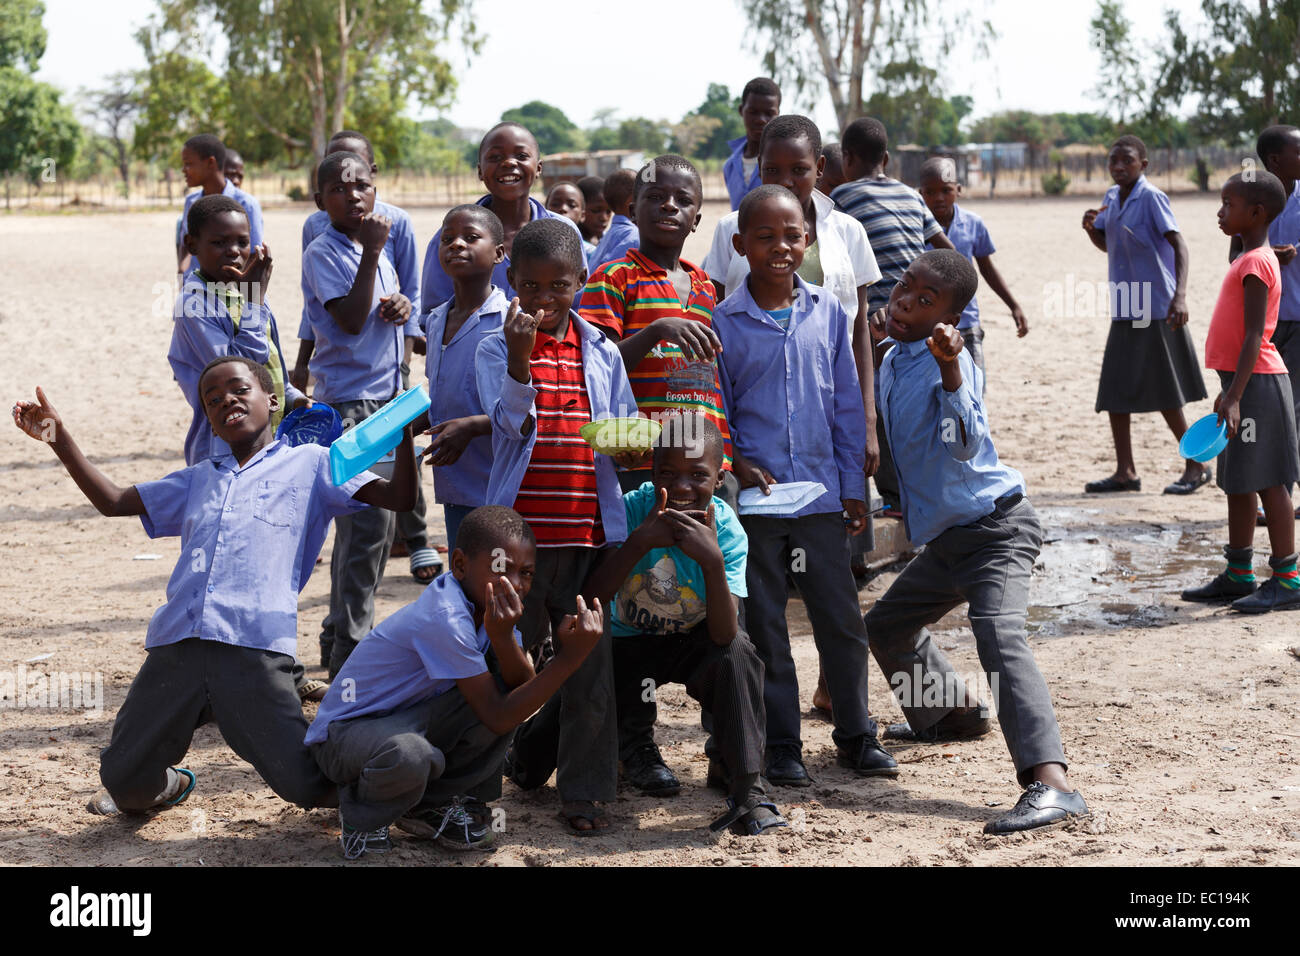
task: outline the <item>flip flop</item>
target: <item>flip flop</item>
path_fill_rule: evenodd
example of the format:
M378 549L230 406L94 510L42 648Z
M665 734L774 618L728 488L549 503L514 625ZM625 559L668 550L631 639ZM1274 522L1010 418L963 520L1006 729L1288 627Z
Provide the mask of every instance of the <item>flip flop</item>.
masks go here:
M770 829L788 827L788 822L783 818L774 803L768 802L760 802L752 805L738 806L732 798L727 798L728 811L709 825L709 830L715 833L728 829L740 836L757 836Z
M306 679L297 689L300 700L304 702L311 701L318 702L322 700L328 691L330 686L328 682L317 679Z
M188 779L188 783L182 791L176 798L162 802L168 806L176 806L186 801L195 787L196 783L196 775L188 769L177 767L173 769L179 774L185 775Z
M1172 483L1165 488L1163 493L1169 495L1187 495L1193 493L1211 480L1213 476L1211 469L1204 469L1201 473L1199 478L1191 480L1180 479Z
M1141 482L1140 478L1122 481L1111 476L1100 480L1090 482L1085 485L1085 493L1102 493L1136 491L1141 491Z
M414 580L422 584L428 584L441 572L443 565L436 550L429 548L421 548L411 553L409 559L410 571ZM426 568L432 568L434 572L430 577L421 577L417 572Z

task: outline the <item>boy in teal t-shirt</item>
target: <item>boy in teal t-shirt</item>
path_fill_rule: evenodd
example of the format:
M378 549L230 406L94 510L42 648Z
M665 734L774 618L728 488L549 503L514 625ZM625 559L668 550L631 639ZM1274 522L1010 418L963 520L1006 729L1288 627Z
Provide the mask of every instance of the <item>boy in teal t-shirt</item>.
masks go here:
M654 451L652 480L623 496L630 535L592 574L586 588L610 606L620 753L625 777L647 795L674 796L681 788L653 742L653 690L664 683L681 683L711 718L709 785L727 790L729 812L710 825L715 831L730 826L737 833L754 835L785 823L760 783L766 723L763 695L763 666L739 622L740 599L746 595L747 537L734 511L715 494L721 483L724 447L718 426L699 414L689 413L667 417Z

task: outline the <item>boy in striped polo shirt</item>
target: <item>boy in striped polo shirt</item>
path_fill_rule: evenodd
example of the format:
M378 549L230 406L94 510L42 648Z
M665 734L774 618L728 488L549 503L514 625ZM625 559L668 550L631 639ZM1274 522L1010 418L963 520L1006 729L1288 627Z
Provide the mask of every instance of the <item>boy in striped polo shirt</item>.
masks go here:
M640 244L619 259L601 266L583 291L579 314L617 341L641 413L660 420L670 410L696 411L715 424L724 438L723 482L716 493L734 510L739 487L731 471L731 446L715 360L720 345L710 326L715 292L706 272L680 257L682 246L701 220L702 186L697 169L684 157L668 154L657 157L637 174L633 202ZM680 785L653 743L656 703L629 699L619 712L621 758L626 780L647 793L675 792ZM618 474L623 491L630 493L652 479L649 459Z
M603 333L570 310L587 277L578 230L555 218L529 221L515 236L508 279L516 293L500 332L484 339L476 355L476 377L481 403L492 422L493 460L486 502L515 508L531 525L538 543L536 571L520 625L526 649L537 650L566 615L575 613L578 597L602 547L620 544L626 537L626 516L613 459L593 452L578 432L589 421L635 414L636 402L618 350ZM527 789L542 786L557 766L562 814L577 835L590 835L610 826L601 803L616 798L617 747L609 631L551 702L519 730L507 768L514 782Z

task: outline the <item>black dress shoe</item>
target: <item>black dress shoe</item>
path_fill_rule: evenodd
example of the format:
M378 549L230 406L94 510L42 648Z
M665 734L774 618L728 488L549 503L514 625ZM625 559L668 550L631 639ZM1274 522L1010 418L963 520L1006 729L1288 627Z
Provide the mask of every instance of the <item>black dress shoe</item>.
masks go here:
M775 747L769 753L765 776L772 784L780 786L807 787L813 783L801 759L801 753L797 747Z
M1068 794L1040 782L1033 782L1024 792L1013 809L1007 813L988 822L984 828L985 834L1000 835L1031 830L1060 823L1071 818L1089 816L1089 810L1081 794L1076 790Z
M1279 583L1276 578L1270 577L1253 593L1233 601L1231 605L1233 610L1245 613L1266 613L1271 611L1288 610L1286 611L1300 610L1300 590L1289 588Z
M647 795L661 797L676 796L680 791L680 782L663 761L656 744L650 743L637 748L628 758L623 760L624 777L628 782Z
M897 776L899 772L898 764L892 755L883 748L876 736L864 734L852 740L849 744L838 749L837 761L840 765L848 767L860 776Z
M1220 574L1207 584L1199 587L1186 589L1180 593L1183 600L1210 603L1227 603L1253 594L1258 586L1254 581L1248 582L1236 581L1225 572Z
M919 731L915 730L906 722L889 724L882 736L886 739L914 742L932 743L961 741L975 739L987 735L992 729L992 722L989 718L979 716L978 710L972 709L969 713L958 716L950 714L930 727Z

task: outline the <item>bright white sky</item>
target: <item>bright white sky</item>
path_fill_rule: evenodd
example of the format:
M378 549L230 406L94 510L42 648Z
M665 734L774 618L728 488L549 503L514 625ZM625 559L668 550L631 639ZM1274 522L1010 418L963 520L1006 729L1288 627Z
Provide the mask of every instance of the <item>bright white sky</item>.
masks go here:
M449 51L461 69L458 96L447 115L460 126L482 128L493 124L504 110L537 98L558 106L578 125L589 126L597 110L613 106L621 117L639 115L676 120L702 102L709 82L725 83L735 95L749 78L761 74L759 55L744 48L745 24L739 0L700 0L663 6L604 0L545 0L525 6L517 0L475 0L479 20L488 36L482 53L466 68L460 51ZM1098 57L1089 47L1088 26L1094 3L1032 0L973 0L966 4L991 19L1000 36L986 61L976 63L961 55L939 66L947 94L966 92L974 97L976 117L1004 110L1083 111L1101 107L1090 92L1096 80ZM110 73L143 67L143 58L132 34L154 8L154 0L116 0L112 3L88 3L83 0L45 0L49 43L38 76L69 91L100 85ZM1200 17L1197 0L1126 4L1139 41L1146 47L1161 41L1164 7L1180 10L1185 24ZM825 128L835 126L829 97L823 93L814 104L787 102L787 108L808 111ZM670 21L687 9L695 18L693 38L685 41ZM658 77L653 95L636 85L641 77Z

